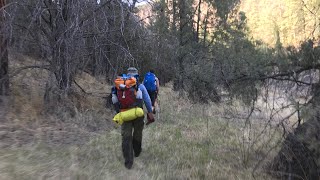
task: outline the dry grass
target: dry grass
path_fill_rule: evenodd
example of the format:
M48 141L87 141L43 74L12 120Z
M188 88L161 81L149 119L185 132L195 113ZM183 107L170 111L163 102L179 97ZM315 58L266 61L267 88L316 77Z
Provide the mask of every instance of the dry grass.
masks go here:
M23 122L36 121L42 118L41 116L44 110L44 96L46 84L53 80L48 71L43 69L26 69L10 79L11 83L10 109L8 110L7 117L8 121L17 120ZM77 83L85 90L87 94L82 92L78 86L74 86L72 95L69 100L76 109L76 111L82 111L82 112L94 109L100 111L104 111L105 100L104 98L110 90L110 86L105 83L101 79L100 81L86 73L82 73L76 77ZM28 56L22 56L21 54L10 54L10 70L13 72L22 67L29 66L41 65L41 63Z
M161 88L160 101L160 111L156 122L145 128L143 142L143 151L140 157L135 158L134 166L132 170L125 169L121 150L121 141L120 128L115 128L111 122L113 111L104 109L104 100L98 96L109 91L109 87L84 73L76 79L80 86L92 95L75 97L76 116L71 117L63 110L56 116L44 117L42 113L42 86L46 79L45 74L43 80L36 79L33 74L26 80L23 75L13 81L13 98L14 102L7 117L12 126L0 127L1 144L8 144L0 150L0 179L120 179L253 179L252 172L259 161L266 157L265 163L274 156L275 150L268 152L276 143L280 136L278 130L271 126L267 126L263 119L258 114L259 120L252 121L250 127L245 125L245 119L227 118L245 116L247 112L238 104L205 105L193 104L184 98L179 98L177 93L172 91L170 85ZM254 175L258 179L272 179L263 172L263 166L259 165ZM27 143L18 143L23 141Z
M126 170L123 165L123 160L120 147L121 143L120 128L105 132L105 134L93 137L87 144L83 145L62 146L58 148L50 147L45 143L38 143L31 147L26 146L22 148L5 149L1 150L0 164L0 175L1 179L253 179L252 175L252 171L255 165L262 156L266 155L268 148L272 143L265 145L265 149L260 149L253 147L248 153L249 159L246 167L243 163L243 145L242 137L243 133L239 122L228 121L218 117L222 109L212 106L204 111L204 105L192 105L178 98L177 95L168 88L163 88L161 95L161 108L160 119L155 123L145 128L144 132L143 147L143 152L140 157L135 159L133 170ZM256 174L258 179L271 179L260 171ZM211 112L211 117L205 114Z
M5 105L0 104L1 109L0 114L1 125L0 130L0 147L17 147L26 144L35 144L44 142L50 145L71 144L82 144L87 142L90 137L106 130L112 128L110 120L108 121L111 110L105 108L105 100L102 94L108 92L109 86L96 80L92 77L85 73L78 76L79 84L83 83L83 87L89 94L82 93L79 88L75 87L71 96L64 100L67 104L56 104L56 106L50 109L53 113L47 114L48 107L44 103L44 96L46 84L52 78L47 70L35 69L25 69L10 79L10 97L6 99ZM41 63L28 56L23 56L19 54L10 54L10 71L15 73L17 69L27 66L39 65ZM94 88L101 91L91 92L89 91Z

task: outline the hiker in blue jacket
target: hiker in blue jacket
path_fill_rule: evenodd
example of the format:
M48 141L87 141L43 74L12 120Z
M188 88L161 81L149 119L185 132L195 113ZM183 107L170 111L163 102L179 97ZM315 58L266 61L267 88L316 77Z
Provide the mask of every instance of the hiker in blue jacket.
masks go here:
M145 74L144 78L143 83L145 86L151 99L153 112L155 115L155 109L156 101L158 96L159 90L159 80L156 76L154 72L154 70L151 70Z
M125 161L125 166L127 169L131 169L133 164L134 157L138 157L142 150L142 135L144 124L144 117L141 117L134 120L125 122L121 125L122 145L122 150ZM135 67L130 67L127 71L127 77L134 76L137 80L137 84L136 99L135 101L139 103L135 103L137 107L143 108L143 101L147 109L147 120L146 125L147 125L155 121L152 112L152 106L150 98L148 93L144 85L139 83L139 76L138 71ZM114 105L117 112L122 111L121 106L118 101L113 101ZM112 93L117 93L115 88L113 88Z

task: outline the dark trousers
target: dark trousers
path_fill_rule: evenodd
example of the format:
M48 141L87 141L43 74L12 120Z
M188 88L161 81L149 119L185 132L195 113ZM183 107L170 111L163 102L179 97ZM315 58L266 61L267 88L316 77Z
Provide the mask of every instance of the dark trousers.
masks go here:
M150 97L152 104L152 106L155 106L155 101L157 98L157 91L148 91L148 93Z
M122 150L125 161L125 165L127 166L127 165L131 166L133 164L134 154L137 158L141 152L142 148L141 149L142 141L142 133L144 125L144 117L142 117L136 119L132 121L124 122L121 127L122 143Z

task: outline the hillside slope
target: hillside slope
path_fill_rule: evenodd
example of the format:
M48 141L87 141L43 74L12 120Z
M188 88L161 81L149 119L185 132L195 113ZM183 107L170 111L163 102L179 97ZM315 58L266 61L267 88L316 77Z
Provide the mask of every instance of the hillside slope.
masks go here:
M35 60L34 58L15 53L11 53L9 59L9 66L11 74L10 83L10 96L2 98L0 117L1 122L0 131L0 147L21 146L25 144L35 144L44 142L52 145L85 143L92 135L103 132L107 129L113 128L111 122L106 120L113 114L111 110L105 108L105 97L110 90L110 86L92 77L88 73L83 73L76 78L76 81L86 93L82 92L80 88L75 85L71 96L67 97L63 100L64 104L62 104L57 101L53 101L52 104L47 104L44 99L45 91L46 87L51 85L54 80L47 70L36 68L24 68L27 67L34 67L44 65L41 61Z

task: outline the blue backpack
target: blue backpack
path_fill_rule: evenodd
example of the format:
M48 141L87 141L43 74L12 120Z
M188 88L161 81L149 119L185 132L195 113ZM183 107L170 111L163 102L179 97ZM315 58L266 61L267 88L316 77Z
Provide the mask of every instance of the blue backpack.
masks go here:
M156 91L156 77L153 73L149 72L145 75L144 80L144 82L143 83L147 90L150 91Z

